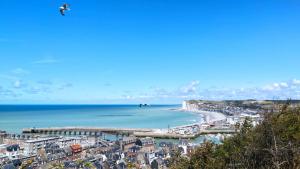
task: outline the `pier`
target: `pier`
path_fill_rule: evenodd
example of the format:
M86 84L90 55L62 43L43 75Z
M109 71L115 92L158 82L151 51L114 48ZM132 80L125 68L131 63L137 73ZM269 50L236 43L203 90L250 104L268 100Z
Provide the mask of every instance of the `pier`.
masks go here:
M86 127L55 127L51 128L31 128L23 129L23 134L30 134L51 135L74 135L95 136L102 136L103 133L106 133L120 135L133 135L139 137L144 137L165 138L174 138L172 139L181 138L190 138L190 139L198 137L199 135L212 134L232 134L236 132L235 130L229 129L212 129L200 130L199 132L192 134L180 134L165 132L159 132L158 133L156 129L144 129L122 128L106 128Z
M104 133L115 134L121 134L119 135L126 134L132 134L135 132L150 132L153 130L151 129L140 129L122 128L123 129L117 128L104 128L86 127L53 127L49 128L31 128L23 129L22 133L23 132L25 134L33 134L52 135L77 135L96 136L101 136L103 132Z

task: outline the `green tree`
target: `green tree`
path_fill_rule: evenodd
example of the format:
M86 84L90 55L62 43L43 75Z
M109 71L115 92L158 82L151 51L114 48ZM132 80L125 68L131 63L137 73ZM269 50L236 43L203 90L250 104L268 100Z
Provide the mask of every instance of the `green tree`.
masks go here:
M183 157L179 154L175 154L172 159L172 169L211 169L209 168L221 169L226 168L247 169L251 168L260 169L270 168L271 169L296 169L300 168L300 108L291 107L290 104L286 104L279 109L274 109L277 111L266 112L264 116L264 120L254 128L250 119L247 117L240 127L239 133L238 133L231 137L224 140L222 144L218 145L215 145L211 143L204 143L201 147L197 148L190 158Z

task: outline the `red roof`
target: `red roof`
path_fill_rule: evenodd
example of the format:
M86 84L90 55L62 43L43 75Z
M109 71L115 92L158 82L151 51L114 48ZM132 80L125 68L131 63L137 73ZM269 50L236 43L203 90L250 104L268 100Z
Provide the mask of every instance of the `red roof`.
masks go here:
M81 152L82 150L82 149L81 145L77 144L72 145L70 146L72 150L73 153Z

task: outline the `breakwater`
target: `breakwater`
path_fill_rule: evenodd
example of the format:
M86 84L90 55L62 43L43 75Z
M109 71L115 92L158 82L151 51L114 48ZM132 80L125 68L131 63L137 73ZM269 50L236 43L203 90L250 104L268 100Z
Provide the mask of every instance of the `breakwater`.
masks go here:
M107 133L121 135L133 135L139 137L144 137L165 138L195 138L200 135L205 134L228 134L237 132L235 130L227 129L218 129L220 130L210 129L200 130L199 132L191 134L181 134L171 133L167 131L163 131L156 129L143 129L121 128L113 128L79 127L52 127L50 128L31 128L23 129L23 134L29 134L50 135L76 135L97 136L102 136L103 133Z

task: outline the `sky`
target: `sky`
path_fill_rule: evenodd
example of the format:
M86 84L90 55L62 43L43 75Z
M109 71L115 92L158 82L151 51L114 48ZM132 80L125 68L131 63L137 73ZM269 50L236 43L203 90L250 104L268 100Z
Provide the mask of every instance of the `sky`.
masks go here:
M111 104L125 104L148 103L153 104L180 103L184 100L191 99L206 99L213 100L236 99L300 99L300 1L294 0L137 0L0 0L0 104ZM71 10L66 12L66 16L61 16L58 9L65 2L70 4Z

